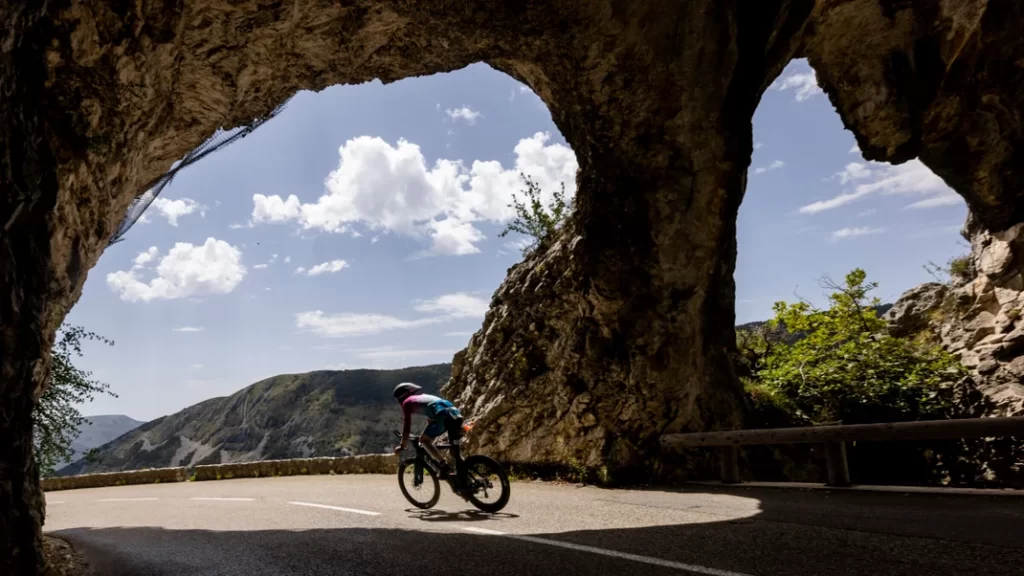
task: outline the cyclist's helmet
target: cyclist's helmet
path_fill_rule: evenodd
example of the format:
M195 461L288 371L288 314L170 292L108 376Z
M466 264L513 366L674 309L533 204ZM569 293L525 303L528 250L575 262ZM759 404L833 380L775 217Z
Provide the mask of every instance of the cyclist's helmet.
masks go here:
M409 382L405 382L398 385L394 388L393 394L396 401L401 402L405 400L409 396L417 393L423 389L419 386Z

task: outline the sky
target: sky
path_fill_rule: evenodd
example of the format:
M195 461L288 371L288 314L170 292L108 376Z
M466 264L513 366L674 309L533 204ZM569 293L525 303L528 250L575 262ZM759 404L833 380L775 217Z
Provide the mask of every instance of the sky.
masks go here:
M523 84L481 63L455 72L404 80L385 86L378 82L297 93L280 114L251 134L180 172L121 241L107 249L89 274L82 296L65 321L113 339L114 346L88 343L78 365L109 385L117 397L101 395L82 408L85 414L123 414L146 421L213 397L228 395L265 377L322 369L391 368L449 361L481 324L491 296L521 255L522 237L498 237L514 214L508 207L513 193L521 190L520 171L535 179L547 194L562 184L574 195L577 160L540 99ZM876 295L889 302L916 284L932 279L922 266L930 261L942 263L968 250L958 232L967 214L963 201L917 160L895 166L864 161L805 61L794 61L764 95L753 122L755 149L738 225L737 322L767 319L774 301L805 298L820 305L826 301L817 281L861 266L880 286Z

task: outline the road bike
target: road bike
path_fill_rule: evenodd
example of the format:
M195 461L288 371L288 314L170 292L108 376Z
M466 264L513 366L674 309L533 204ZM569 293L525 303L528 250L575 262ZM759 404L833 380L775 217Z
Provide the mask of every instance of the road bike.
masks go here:
M506 472L497 461L482 455L472 455L463 459L460 449L465 434L473 428L473 422L464 424L458 422L448 432L448 442L434 444L438 450L448 451L454 461L454 473L443 474L441 463L432 458L416 437L410 439L416 453L415 457L407 458L401 461L398 468L399 486L406 499L415 506L422 509L429 509L436 505L440 497L440 480L446 480L454 493L468 501L482 512L495 513L503 509L508 503L510 496L510 484ZM396 429L395 435L401 438L401 434Z

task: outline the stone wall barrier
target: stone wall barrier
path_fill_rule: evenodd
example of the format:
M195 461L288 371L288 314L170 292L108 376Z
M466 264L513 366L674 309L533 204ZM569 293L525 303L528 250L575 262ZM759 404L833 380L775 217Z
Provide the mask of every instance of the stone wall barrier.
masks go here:
M44 491L52 491L87 488L141 484L146 484L182 482L188 479L185 467L150 469L130 471L89 474L73 476L43 478L40 483Z
M397 474L398 458L389 454L370 454L346 457L327 457L261 461L197 466L190 470L184 467L152 469L119 472L88 474L75 476L42 478L41 484L44 491L51 491L137 484L150 484L193 480L197 481L303 475L342 474Z
M389 454L369 454L345 457L325 457L231 463L215 465L202 465L194 467L191 479L196 481L302 475L340 474L397 474L398 458Z

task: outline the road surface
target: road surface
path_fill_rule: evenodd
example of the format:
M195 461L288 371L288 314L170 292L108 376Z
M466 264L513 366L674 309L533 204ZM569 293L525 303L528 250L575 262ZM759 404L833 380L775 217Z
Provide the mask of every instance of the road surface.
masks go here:
M698 487L679 489L616 490L529 482L513 482L511 504L499 515L480 514L446 490L435 510L419 511L403 500L393 476L355 475L254 479L103 488L48 493L45 531L66 537L82 551L102 576L223 576L471 574L500 575L592 575L829 576L1016 575L1024 574L1024 499L1013 497L952 497L844 492Z

